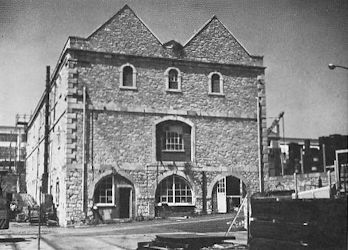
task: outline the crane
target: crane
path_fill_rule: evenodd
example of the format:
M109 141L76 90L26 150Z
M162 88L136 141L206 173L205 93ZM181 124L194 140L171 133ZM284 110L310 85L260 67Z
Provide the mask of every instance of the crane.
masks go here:
M284 111L282 111L278 116L276 119L275 118L271 125L267 130L267 135L269 135L276 126L277 128L277 132L279 135L279 125L280 119L282 119L284 115Z

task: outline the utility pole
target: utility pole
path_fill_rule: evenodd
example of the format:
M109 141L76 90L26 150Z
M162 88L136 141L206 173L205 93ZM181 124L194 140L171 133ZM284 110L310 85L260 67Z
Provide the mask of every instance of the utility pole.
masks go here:
M44 134L44 171L42 177L42 193L48 194L48 168L49 148L49 125L50 127L49 120L49 102L50 82L50 66L46 66L46 79L45 100L45 124L44 129L45 127Z

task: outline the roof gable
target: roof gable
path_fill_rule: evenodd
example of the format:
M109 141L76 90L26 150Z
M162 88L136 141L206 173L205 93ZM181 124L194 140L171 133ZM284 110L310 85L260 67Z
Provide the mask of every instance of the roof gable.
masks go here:
M188 58L201 60L209 62L230 63L235 64L239 64L258 65L260 59L259 57L251 56L226 27L220 22L216 16L213 16L184 46L185 51Z
M129 6L126 5L106 22L102 25L87 38L83 42L81 49L85 49L99 51L134 55L151 56L164 56L166 52L163 48L161 42L137 16Z

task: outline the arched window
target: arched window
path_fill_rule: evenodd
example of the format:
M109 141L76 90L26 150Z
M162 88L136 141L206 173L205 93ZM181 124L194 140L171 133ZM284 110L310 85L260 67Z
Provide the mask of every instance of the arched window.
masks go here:
M178 204L192 204L193 202L191 189L189 185L185 179L177 175L173 175L168 177L161 181L157 188L156 195L156 202L159 203L159 202L173 205Z
M128 63L123 65L122 65L120 69L120 88L127 89L136 89L136 70L134 66Z
M161 161L189 162L193 159L191 159L192 153L191 126L183 122L175 120L168 120L160 123L156 125L156 160Z
M222 95L223 93L223 78L221 74L222 73L217 72L213 72L209 74L209 94L213 94Z
M126 86L128 87L133 86L133 69L129 66L127 66L123 68L123 84L121 85Z
M168 82L169 80L169 89L178 89L178 73L175 69L171 69L169 72L169 76L167 77L169 77Z
M165 71L166 83L166 90L169 91L180 92L181 90L181 72L176 68L170 67Z
M96 187L94 195L94 203L101 205L104 204L112 205L115 204L114 193L114 177L111 175L100 180Z
M219 93L221 92L220 87L220 76L217 74L213 74L212 77L212 92L215 93Z

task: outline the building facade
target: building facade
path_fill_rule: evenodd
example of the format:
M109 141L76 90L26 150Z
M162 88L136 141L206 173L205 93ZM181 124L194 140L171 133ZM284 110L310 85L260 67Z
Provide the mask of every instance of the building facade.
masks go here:
M13 194L18 193L26 193L25 175L26 139L25 127L19 124L15 126L0 126L0 189L1 197L9 196L7 198L11 201Z
M268 136L269 142L268 169L268 176L265 180L268 190L295 190L294 174L296 173L297 177L297 189L300 191L305 191L317 188L321 186L337 185L338 175L337 171L346 173L348 169L338 170L336 165L338 161L337 151L348 151L348 136L336 134L328 136L322 136L317 139L307 138L282 138L278 135L271 134Z
M228 212L240 203L245 194L259 191L260 182L259 155L266 155L261 159L267 161L267 156L258 145L264 145L267 153L267 139L262 139L262 131L266 129L264 71L262 57L250 55L219 20L214 15L184 46L173 40L162 44L127 5L87 38L69 37L53 72L48 76L46 89L28 126L27 189L34 198L38 199L40 189L52 195L56 206L60 225L64 226L87 220L97 211L105 221L120 218L152 217L161 215L164 210L173 214Z

